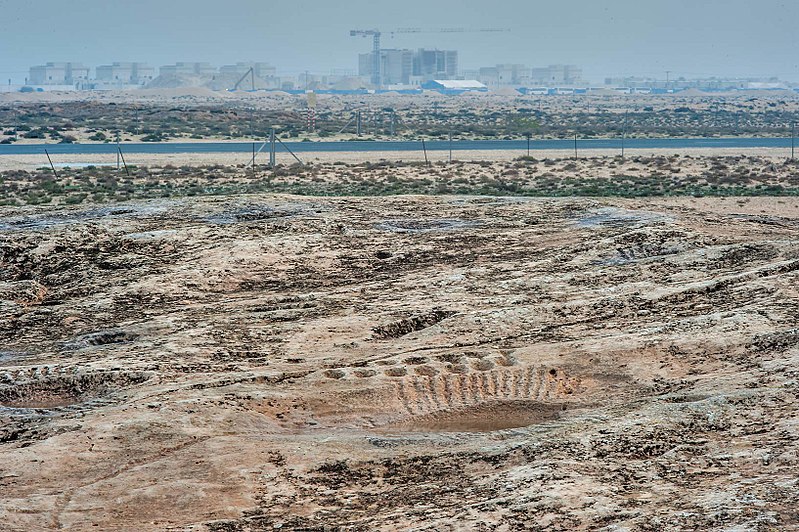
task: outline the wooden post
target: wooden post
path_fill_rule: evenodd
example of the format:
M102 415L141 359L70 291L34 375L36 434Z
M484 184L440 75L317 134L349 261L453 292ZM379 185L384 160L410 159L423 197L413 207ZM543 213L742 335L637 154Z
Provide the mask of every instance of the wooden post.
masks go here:
M424 155L426 165L430 166L429 165L429 161L426 148L425 140L423 138L422 140L422 144Z
M621 148L621 157L624 158L625 152L625 145L627 126L628 113L629 112L625 111L625 115L623 127L623 132Z
M574 138L574 158L576 161L578 157L577 152L577 133L575 133Z
M304 164L292 150L278 138L277 140L294 158L300 165L304 165Z
M53 163L51 159L47 150L46 148L45 150L44 150L46 154L52 170L56 179L58 179L58 175Z
M130 173L120 146L119 145L117 146L118 150L118 159L121 158L127 177L130 178Z
M453 140L452 136L452 132L450 130L449 135L449 163L452 163L453 158L452 155L452 144Z
M270 135L270 165L271 169L274 169L276 165L276 132L274 127L272 127Z

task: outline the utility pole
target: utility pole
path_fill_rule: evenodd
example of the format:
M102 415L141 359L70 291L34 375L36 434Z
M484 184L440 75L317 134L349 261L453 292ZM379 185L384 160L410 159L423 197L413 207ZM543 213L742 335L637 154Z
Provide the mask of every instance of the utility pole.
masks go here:
M574 135L574 158L576 161L578 157L577 152L577 140L578 136L576 132Z
M795 121L793 124L792 122L791 139L791 160L795 160L795 136L796 126Z
M127 177L130 178L130 173L120 146L118 144L118 147L117 145L119 157L121 158L122 162L123 165L126 172Z
M394 138L395 132L395 113L396 112L392 111L390 122L390 136Z
M625 152L625 144L627 128L628 112L629 111L625 111L625 114L623 126L623 131L621 147L621 157L624 158Z
M362 111L358 109L357 114L357 122L356 126L357 136L360 137L362 136Z
M274 170L276 163L276 130L272 126L270 136L270 168Z
M527 132L529 133L526 133L527 147L527 156L529 159L530 155L530 149L531 137L531 133Z
M54 165L46 148L45 150L44 150L49 162L54 175L56 179L58 179L58 175Z
M452 163L453 158L452 155L452 131L450 131L449 134L449 163Z

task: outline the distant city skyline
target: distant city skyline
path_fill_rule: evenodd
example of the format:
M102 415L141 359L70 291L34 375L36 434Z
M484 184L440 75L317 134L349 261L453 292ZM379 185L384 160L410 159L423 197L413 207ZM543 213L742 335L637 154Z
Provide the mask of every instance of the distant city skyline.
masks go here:
M26 85L0 85L0 92L54 90L59 91L151 88L202 87L213 90L272 90L304 92L310 90L321 92L343 93L373 90L397 90L482 91L515 89L522 94L584 94L610 89L620 94L675 93L690 89L709 91L764 90L799 90L799 84L772 78L721 78L661 80L643 77L610 77L599 83L588 83L582 76L582 69L575 65L549 65L543 68L520 64L499 64L474 70L457 71L457 51L381 49L380 62L373 61L374 54L361 54L358 74L349 70L320 76L307 71L297 76L281 74L269 63L247 62L218 66L205 62L180 62L155 68L145 63L117 62L92 68L79 62L50 62L32 67ZM374 67L380 65L380 76L374 77Z
M267 3L255 0L229 0L223 3L200 0L143 1L120 3L95 0L55 1L0 0L0 24L4 53L0 55L0 79L22 83L30 67L50 61L75 61L94 67L118 61L145 62L157 68L178 61L205 61L219 66L244 61L269 62L287 76L310 70L315 73L358 69L358 56L371 50L371 40L349 37L351 29L440 28L510 28L510 33L430 33L384 36L383 48L433 48L458 50L460 68L468 71L503 63L532 65L581 64L586 79L597 84L607 77L639 76L664 79L668 70L672 77L774 77L799 82L799 57L794 26L799 17L799 2L763 0L754 5L744 0L645 2L629 0L592 1L577 0L567 3L506 1L499 7L472 0L429 2L414 0L391 2L355 0L343 4L319 0L296 0L290 3Z

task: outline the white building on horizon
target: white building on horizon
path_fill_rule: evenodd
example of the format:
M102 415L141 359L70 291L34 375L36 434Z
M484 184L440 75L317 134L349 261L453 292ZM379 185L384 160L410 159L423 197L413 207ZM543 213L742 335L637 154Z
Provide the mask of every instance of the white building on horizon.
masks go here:
M31 85L78 85L88 83L90 69L81 63L73 62L49 62L44 65L34 66L30 68L27 83Z
M152 81L155 77L155 69L145 63L135 62L115 62L109 65L101 65L96 68L96 80L101 82L113 84L143 85Z

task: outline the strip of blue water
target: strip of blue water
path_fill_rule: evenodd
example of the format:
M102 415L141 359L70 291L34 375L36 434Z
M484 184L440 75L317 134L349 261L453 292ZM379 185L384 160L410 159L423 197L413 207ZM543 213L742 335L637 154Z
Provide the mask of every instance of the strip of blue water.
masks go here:
M670 149L677 150L691 148L791 148L791 138L749 138L707 138L627 139L624 144L626 149ZM155 154L196 153L252 153L253 144L245 142L210 142L206 143L131 143L121 144L122 153ZM342 141L338 142L289 142L284 144L294 152L327 152L422 151L422 142L400 141ZM113 154L117 152L117 144L12 144L0 146L0 155L20 155L43 154L45 149L52 154ZM451 142L445 141L431 141L424 143L428 151L466 150L508 150L527 151L527 140L460 140ZM587 139L577 141L578 150L601 149L621 149L620 139ZM574 150L573 140L533 140L530 145L531 150ZM278 150L286 151L279 143Z

